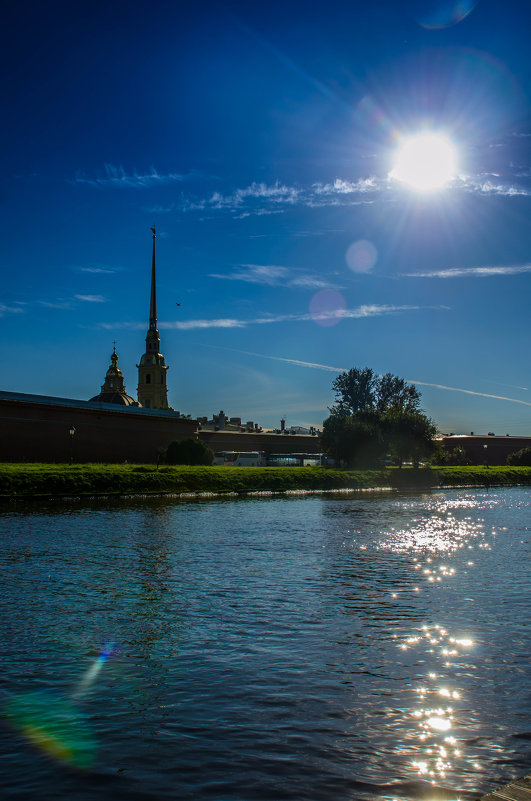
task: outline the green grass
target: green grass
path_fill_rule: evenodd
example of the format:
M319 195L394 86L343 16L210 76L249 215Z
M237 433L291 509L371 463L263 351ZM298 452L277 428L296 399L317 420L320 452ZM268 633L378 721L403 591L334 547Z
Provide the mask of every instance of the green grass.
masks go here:
M340 470L310 467L203 467L165 466L158 469L151 465L53 464L14 464L0 463L0 497L45 497L67 495L112 495L205 492L225 493L232 492L240 493L262 491L319 490L350 488L393 487L399 488L414 487L424 488L445 485L502 485L531 484L531 467L446 467L414 469L410 468L375 470Z

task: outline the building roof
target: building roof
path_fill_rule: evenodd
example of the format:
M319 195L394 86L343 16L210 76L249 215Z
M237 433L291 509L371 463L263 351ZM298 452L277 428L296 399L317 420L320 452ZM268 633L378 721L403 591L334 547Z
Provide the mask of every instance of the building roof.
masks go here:
M167 409L150 409L139 406L126 406L114 403L109 403L105 401L89 401L51 396L47 396L5 391L0 390L0 400L24 403L54 405L64 407L76 408L91 411L99 410L112 411L121 414L133 414L147 416L182 418L184 417L188 419L189 415L183 415L178 411Z

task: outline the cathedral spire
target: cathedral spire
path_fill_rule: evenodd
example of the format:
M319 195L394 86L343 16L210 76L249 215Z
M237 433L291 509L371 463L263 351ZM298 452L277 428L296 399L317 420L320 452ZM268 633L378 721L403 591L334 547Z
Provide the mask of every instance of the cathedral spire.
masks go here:
M149 326L151 330L157 330L156 292L156 254L155 250L156 230L155 225L151 226L152 236L152 265L151 286L150 309L150 317Z
M138 370L138 399L141 405L147 408L158 409L168 409L166 378L167 368L164 357L160 351L160 337L157 327L156 296L156 269L155 250L156 230L154 224L151 228L152 236L152 256L151 287L149 321L149 326L146 337L146 350L137 366Z

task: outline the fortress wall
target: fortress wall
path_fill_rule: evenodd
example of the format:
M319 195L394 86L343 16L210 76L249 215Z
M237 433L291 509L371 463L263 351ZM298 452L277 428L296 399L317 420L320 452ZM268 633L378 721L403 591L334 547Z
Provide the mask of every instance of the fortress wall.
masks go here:
M171 413L165 414L119 407L116 411L97 407L91 409L88 403L80 402L78 407L73 401L68 405L50 402L8 399L0 396L0 460L6 462L69 462L72 456L75 462L111 462L156 463L159 450L165 448L172 441L196 436L197 421L181 418ZM75 436L71 438L69 432L71 427L75 427Z
M526 448L531 447L531 437L482 435L456 435L452 436L442 436L439 441L446 450L458 447L462 447L471 463L479 465L505 465L507 457L510 453Z

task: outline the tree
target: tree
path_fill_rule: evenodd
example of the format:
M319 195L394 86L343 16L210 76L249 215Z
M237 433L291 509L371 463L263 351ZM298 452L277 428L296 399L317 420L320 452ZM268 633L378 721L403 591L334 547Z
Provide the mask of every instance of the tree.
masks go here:
M378 417L372 413L359 413L355 415L345 415L333 414L324 421L321 437L321 445L324 451L334 458L338 463L345 462L349 467L358 468L368 468L376 466L385 456L386 445Z
M350 466L373 466L388 453L394 456L400 465L406 460L412 460L416 465L422 459L430 457L435 450L434 438L436 433L434 423L420 410L420 394L415 386L390 373L380 377L370 368L354 368L340 374L334 379L332 387L336 394L335 403L330 409L331 415L324 423L321 439L323 450L339 461L345 462Z
M531 466L531 448L524 448L508 455L507 460L507 465L518 466Z
M332 387L336 394L336 403L331 411L340 415L351 415L361 411L367 411L374 408L376 397L376 390L379 378L371 368L353 368L336 377L333 382Z
M163 453L161 459L165 464L174 465L211 465L213 461L214 455L212 451L206 444L199 440L190 438L178 441L173 441Z
M376 408L381 414L392 408L410 412L418 410L420 398L420 394L414 385L408 383L402 378L397 377L388 372L379 379L376 390Z
M400 468L404 461L411 460L416 468L421 460L430 458L436 449L435 441L436 429L432 421L422 412L415 410L402 410L396 407L388 410L382 418L390 453L397 459Z
M382 414L393 407L407 412L419 410L420 394L414 385L407 383L404 379L389 373L380 377L370 368L366 367L362 369L354 368L342 373L334 379L332 386L336 394L336 402L331 411L337 414L353 414L375 410Z
M467 456L466 452L462 446L458 446L451 448L444 448L437 446L432 462L437 465L445 466L462 466L469 465L470 461Z

